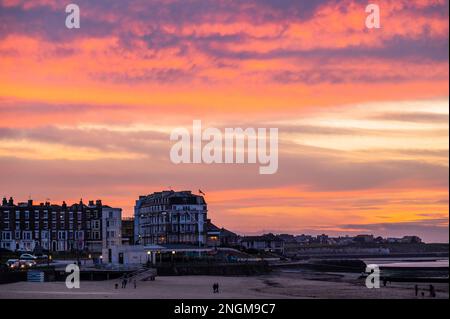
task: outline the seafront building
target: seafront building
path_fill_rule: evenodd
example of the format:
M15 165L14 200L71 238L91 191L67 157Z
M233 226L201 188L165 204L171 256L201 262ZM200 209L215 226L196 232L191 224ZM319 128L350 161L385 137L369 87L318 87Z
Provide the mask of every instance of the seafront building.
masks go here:
M270 233L271 234L266 234L259 236L247 236L242 238L240 242L242 247L246 249L250 249L268 252L273 252L282 254L284 251L284 241L280 238Z
M206 230L207 214L207 205L203 196L192 194L192 191L180 191L176 192L172 190L168 191L156 192L146 196L140 196L135 205L135 243L142 245L177 244L187 244L201 247L206 244L207 234Z
M121 209L103 205L101 200L89 201L86 205L81 199L79 203L68 205L64 202L60 205L56 205L49 202L41 203L36 206L31 199L26 202L15 204L12 197L8 199L3 198L0 208L0 247L13 251L32 251L39 249L53 252L80 251L100 253L104 247L111 247L121 243Z

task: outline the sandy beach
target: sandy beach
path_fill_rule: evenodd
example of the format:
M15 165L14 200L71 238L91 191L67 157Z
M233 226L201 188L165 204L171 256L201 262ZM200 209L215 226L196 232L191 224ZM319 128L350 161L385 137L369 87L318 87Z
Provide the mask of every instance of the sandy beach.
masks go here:
M67 289L64 282L31 283L22 282L0 285L0 298L28 298L39 299L70 298L109 299L122 298L149 299L203 299L207 298L230 299L237 299L241 298L256 299L272 298L277 299L295 298L356 299L362 298L377 299L405 299L416 298L414 292L414 283L393 283L379 289L369 289L365 287L364 280L358 279L358 274L310 273L302 273L276 272L269 275L248 277L191 276L157 277L155 281L138 281L136 290L131 284L124 288L115 289L114 286L119 280L99 281L82 281L80 289ZM437 294L437 298L449 299L449 284L434 284ZM212 294L212 285L215 281L220 284L220 293ZM426 296L418 298L428 298L427 284L418 284Z

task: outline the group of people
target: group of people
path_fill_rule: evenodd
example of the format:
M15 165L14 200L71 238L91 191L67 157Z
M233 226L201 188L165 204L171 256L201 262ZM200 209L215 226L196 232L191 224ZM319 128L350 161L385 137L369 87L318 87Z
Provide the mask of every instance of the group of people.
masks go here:
M137 287L137 282L135 278L134 281L131 277L131 275L123 275L125 276L121 277L122 281L121 282L121 288L126 288L127 284L133 282L134 289L138 288ZM118 283L115 284L115 289L118 289Z
M219 283L214 283L213 286L213 293L219 293Z
M434 298L436 297L436 293L435 288L433 285L429 285L429 297ZM418 297L419 295L419 286L417 285L415 285L415 296ZM421 297L425 297L425 292L422 291L421 293Z

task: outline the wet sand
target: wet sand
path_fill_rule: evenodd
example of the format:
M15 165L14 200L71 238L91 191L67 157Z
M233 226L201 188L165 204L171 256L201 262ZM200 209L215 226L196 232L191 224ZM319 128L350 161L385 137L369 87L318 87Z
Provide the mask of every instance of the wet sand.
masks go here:
M163 299L167 298L178 299L203 299L207 298L228 299L236 299L240 298L255 299L273 298L278 299L294 298L357 299L363 298L378 299L403 299L416 298L414 292L414 283L393 283L379 289L367 289L363 280L357 278L358 274L306 273L299 273L277 272L269 275L248 277L190 276L170 277L157 277L155 281L138 281L136 290L130 283L125 289L120 288L119 280L99 281L82 281L80 289L67 289L64 282L33 283L23 282L0 285L0 298L30 298L37 299L72 298L106 299L125 298L148 299ZM449 298L449 284L434 284L437 294L437 298ZM212 294L212 285L215 281L220 284L220 293ZM425 298L429 298L426 284L419 284L425 293ZM119 289L114 289L115 282L119 284Z

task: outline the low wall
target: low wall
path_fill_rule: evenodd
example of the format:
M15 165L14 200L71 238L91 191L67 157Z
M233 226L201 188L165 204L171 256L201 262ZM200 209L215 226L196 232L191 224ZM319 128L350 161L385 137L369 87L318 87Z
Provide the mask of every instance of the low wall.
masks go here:
M25 271L18 271L16 272L0 272L0 284L12 283L22 281L26 281L27 279L27 272Z
M257 263L245 263L223 264L176 264L156 265L158 275L161 276L194 275L229 276L255 275L266 274L272 270L266 262L259 262Z

